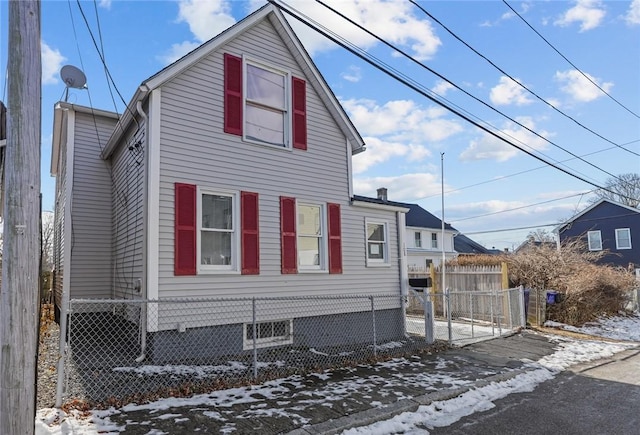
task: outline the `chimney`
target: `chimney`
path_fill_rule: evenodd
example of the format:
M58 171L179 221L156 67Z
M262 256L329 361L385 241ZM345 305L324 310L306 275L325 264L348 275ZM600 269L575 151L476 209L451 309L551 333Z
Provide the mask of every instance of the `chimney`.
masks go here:
M380 200L385 201L389 200L387 198L387 188L382 187L377 189L377 198Z

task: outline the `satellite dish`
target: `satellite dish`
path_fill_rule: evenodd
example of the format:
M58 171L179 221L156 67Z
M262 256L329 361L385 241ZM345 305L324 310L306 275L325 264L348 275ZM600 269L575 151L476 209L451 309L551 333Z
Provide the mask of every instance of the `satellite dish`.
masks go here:
M67 101L69 88L83 89L86 85L86 77L84 73L78 68L74 66L70 65L66 65L61 68L60 75L62 79L66 86L65 102Z

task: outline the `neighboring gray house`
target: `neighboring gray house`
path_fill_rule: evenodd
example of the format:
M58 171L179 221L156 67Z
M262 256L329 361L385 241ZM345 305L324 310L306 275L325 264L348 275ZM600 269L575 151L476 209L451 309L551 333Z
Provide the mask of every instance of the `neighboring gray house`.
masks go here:
M351 156L363 151L365 144L281 13L269 4L141 83L123 115L60 102L55 107L51 173L56 177L55 306L64 310L69 298L149 299L226 297L235 298L337 295L406 294L406 263L403 246L406 207L353 196ZM202 302L189 313L160 309L147 312L143 321L150 342L183 341L191 331L204 330L215 340L217 330L223 330L231 351L243 349L251 322L251 308L230 313L220 303L201 315ZM347 303L295 301L277 304L260 322L268 323L293 340L306 329L325 321L355 329L369 308ZM404 316L399 296L395 302L376 308L379 339L393 339L385 331L396 331Z

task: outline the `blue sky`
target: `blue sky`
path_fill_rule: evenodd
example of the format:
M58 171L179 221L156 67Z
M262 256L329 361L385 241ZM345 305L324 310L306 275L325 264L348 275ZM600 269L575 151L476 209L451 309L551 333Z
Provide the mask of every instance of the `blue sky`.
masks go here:
M332 6L452 82L454 86L356 29L313 0L288 0L284 3L314 19L445 100L474 120L570 172L601 186L611 174L640 172L640 16L640 1L508 1L526 23L502 1L421 1L417 3L486 59L481 58L408 0L326 1ZM520 244L530 230L556 224L587 205L593 186L551 167L498 140L379 71L347 51L290 18L291 23L368 145L366 152L354 157L354 186L357 194L375 196L376 187L387 187L391 200L417 203L441 217L441 152L444 157L445 220L487 247L512 248ZM79 2L98 45L103 44L106 63L120 93L127 103L140 82L262 5L265 1L136 1L98 0ZM53 210L55 180L49 176L53 106L64 97L65 88L58 74L62 65L71 64L83 69L88 79L88 90L70 89L69 102L122 113L124 105L116 93L111 98L103 66L76 1L42 1L42 186L44 210ZM0 2L0 69L7 71L7 2ZM613 100L584 77L583 73L619 102ZM6 101L6 77L3 81L2 99ZM549 46L527 23L554 46ZM533 91L535 97L511 78ZM567 152L583 157L583 162Z

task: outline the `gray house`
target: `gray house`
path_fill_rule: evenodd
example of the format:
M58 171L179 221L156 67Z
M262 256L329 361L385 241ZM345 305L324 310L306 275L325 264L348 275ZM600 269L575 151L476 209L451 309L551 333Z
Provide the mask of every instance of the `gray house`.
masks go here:
M51 173L56 179L54 286L56 307L64 313L71 298L88 298L157 300L195 298L233 298L405 294L406 264L403 247L406 207L393 203L363 200L352 194L351 156L364 151L365 144L281 13L269 4L141 83L123 115L60 102L55 107ZM230 350L242 350L252 321L250 308L232 311L219 303L202 313L202 299L187 312L157 308L141 315L148 343L155 343L156 352L201 330L215 339L215 330L224 330ZM294 299L277 305L259 321L271 327L273 337L265 337L264 347L284 341L275 331L294 340L326 321L354 327L368 307L334 301L312 305ZM400 296L396 302L376 307L380 338L404 323ZM126 319L131 313L118 313Z

